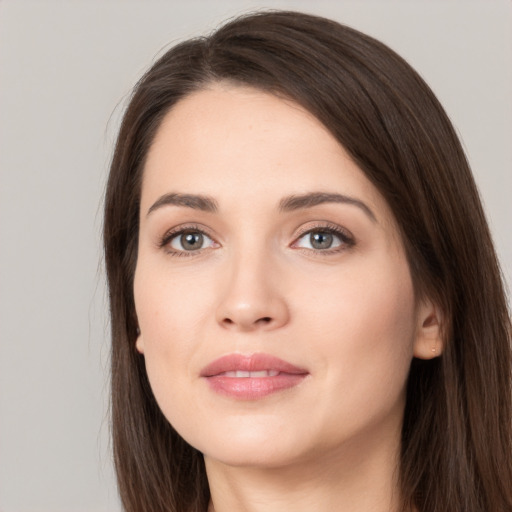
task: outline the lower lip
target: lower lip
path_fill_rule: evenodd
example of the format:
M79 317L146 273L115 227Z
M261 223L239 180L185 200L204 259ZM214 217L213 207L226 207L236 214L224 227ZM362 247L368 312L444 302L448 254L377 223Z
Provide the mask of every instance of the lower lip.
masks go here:
M206 377L211 389L219 394L243 400L256 400L281 391L295 387L303 381L307 374L290 374L282 373L278 375L270 377L241 377L243 378L220 376L222 375Z

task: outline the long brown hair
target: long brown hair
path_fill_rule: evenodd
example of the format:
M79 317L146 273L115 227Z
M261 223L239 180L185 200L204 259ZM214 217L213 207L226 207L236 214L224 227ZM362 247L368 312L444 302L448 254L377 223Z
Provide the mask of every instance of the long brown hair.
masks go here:
M137 84L123 120L112 161L105 202L104 241L111 309L112 347L112 420L114 455L121 498L127 512L206 512L209 492L202 455L184 441L162 415L150 390L142 355L136 352L137 323L133 295L133 278L137 255L139 203L145 157L163 117L180 99L214 82L223 81L248 85L296 101L318 118L332 133L389 203L401 230L417 295L430 297L443 311L444 355L431 361L413 360L408 383L399 472L403 510L415 507L421 512L499 512L512 511L512 425L510 319L499 268L480 200L466 158L450 121L428 86L403 59L379 42L355 30L326 19L294 12L272 11L247 15L227 23L208 37L189 40L172 48L160 58Z

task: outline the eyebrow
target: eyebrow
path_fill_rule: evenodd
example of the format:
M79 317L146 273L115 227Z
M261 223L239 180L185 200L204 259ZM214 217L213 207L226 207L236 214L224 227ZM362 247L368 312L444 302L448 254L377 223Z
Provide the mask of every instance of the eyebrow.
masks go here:
M171 205L186 207L203 211L214 213L218 211L218 204L216 200L208 196L191 194L169 193L160 197L148 210L147 215L160 208Z
M374 222L376 222L376 216L368 206L361 200L348 196L336 193L314 192L301 195L293 195L283 198L279 203L279 212L289 212L301 209L305 209L328 203L338 203L352 205L359 208ZM174 193L169 193L160 197L148 210L147 215L160 208L171 205L180 206L212 213L216 213L219 210L217 201L212 197L203 195Z
M361 209L373 222L377 221L376 217L372 210L361 200L348 196L336 193L314 192L301 195L293 195L282 199L279 204L279 210L282 212L288 212L300 209L305 209L327 203L338 203L352 205Z

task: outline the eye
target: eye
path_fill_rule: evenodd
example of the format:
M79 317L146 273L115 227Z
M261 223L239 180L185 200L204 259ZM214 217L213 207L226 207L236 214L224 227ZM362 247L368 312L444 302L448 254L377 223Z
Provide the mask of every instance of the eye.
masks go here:
M311 229L301 235L293 245L293 247L302 248L317 251L335 252L354 245L354 241L352 237L339 228L325 227L319 227L317 228Z
M188 253L198 252L211 247L216 247L216 242L205 233L199 229L186 228L166 234L161 242L161 246L166 248L170 254L185 255Z

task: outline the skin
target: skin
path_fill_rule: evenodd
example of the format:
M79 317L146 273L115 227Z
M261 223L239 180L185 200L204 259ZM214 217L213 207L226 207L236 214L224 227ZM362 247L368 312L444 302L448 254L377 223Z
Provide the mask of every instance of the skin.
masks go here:
M388 512L398 506L396 469L408 371L412 357L429 358L440 354L439 324L435 306L428 300L417 301L402 243L390 207L325 127L314 117L295 104L254 89L216 83L181 100L165 117L148 155L144 171L141 200L139 248L134 285L136 310L141 333L135 346L144 356L151 386L164 415L185 440L204 454L212 495L211 511L330 510ZM200 375L202 369L218 357L234 353L249 354L268 353L307 370L308 375L299 385L256 400L242 400L216 393ZM279 211L279 204L285 197L312 192L339 194L361 201L371 213L358 204L328 202L291 211ZM162 196L170 193L207 195L217 201L216 213L176 204L153 206ZM202 248L185 251L174 228L204 231ZM321 235L334 226L342 230L343 236L333 235L332 249L314 248L308 230Z

